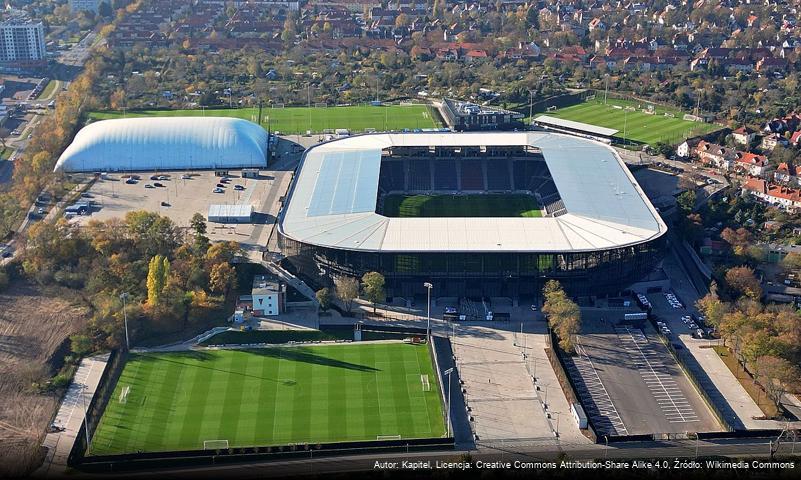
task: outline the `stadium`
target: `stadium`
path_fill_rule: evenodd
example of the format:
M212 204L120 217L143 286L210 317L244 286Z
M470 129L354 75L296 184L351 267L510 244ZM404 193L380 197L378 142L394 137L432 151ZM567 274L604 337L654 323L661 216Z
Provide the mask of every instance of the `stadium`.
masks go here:
M613 148L593 140L549 132L504 133L394 133L354 136L321 144L306 150L278 221L278 240L287 265L313 286L329 285L335 276L359 276L373 269L385 275L388 297L414 298L425 294L424 281L433 283L438 297L507 297L515 299L536 298L547 279L558 279L574 296L593 296L616 293L650 272L660 260L666 226Z

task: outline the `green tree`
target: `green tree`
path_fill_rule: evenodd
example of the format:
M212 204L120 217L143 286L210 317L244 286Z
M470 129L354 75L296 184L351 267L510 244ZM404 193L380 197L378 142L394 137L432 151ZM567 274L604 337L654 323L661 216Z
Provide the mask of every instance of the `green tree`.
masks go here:
M682 211L686 214L692 211L695 205L697 196L695 190L691 189L681 193L677 198L677 204Z
M94 348L92 340L88 335L82 334L75 334L70 336L70 348L74 355L78 357L82 357L92 352Z
M169 274L169 261L165 256L157 255L150 259L147 278L147 302L150 306L155 307L159 306L162 292L167 283L167 279Z
M196 235L206 235L207 231L207 225L205 219L201 213L195 213L192 217L190 221L190 227L194 230Z
M377 272L367 272L362 278L362 285L366 298L373 304L374 314L376 311L376 304L385 301L386 296L385 291L385 280L384 276Z

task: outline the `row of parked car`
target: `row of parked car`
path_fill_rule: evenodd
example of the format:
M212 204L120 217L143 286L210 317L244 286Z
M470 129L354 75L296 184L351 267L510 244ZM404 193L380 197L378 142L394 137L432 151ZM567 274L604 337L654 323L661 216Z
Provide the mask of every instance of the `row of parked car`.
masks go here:
M666 299L671 306L676 309L680 309L685 307L683 305L681 302L675 294L671 292L665 292L664 295Z

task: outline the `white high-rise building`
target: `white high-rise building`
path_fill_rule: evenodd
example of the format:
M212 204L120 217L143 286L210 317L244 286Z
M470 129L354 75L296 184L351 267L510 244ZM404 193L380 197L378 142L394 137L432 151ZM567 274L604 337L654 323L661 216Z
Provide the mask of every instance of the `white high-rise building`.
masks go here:
M46 54L44 30L42 22L16 19L11 19L0 23L0 62L9 66L20 67L38 66L45 65L47 61Z

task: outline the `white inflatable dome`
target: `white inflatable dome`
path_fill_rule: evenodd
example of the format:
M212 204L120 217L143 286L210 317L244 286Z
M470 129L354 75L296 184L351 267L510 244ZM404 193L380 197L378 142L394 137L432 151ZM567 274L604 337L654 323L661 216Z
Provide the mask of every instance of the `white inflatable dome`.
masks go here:
M268 143L268 133L257 124L242 119L219 117L149 117L98 121L90 124L78 132L73 141L60 157L55 167L55 171L76 172L113 171L140 171L264 167L267 161Z

